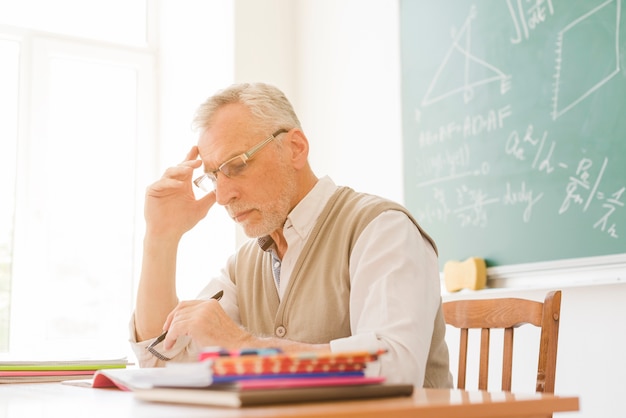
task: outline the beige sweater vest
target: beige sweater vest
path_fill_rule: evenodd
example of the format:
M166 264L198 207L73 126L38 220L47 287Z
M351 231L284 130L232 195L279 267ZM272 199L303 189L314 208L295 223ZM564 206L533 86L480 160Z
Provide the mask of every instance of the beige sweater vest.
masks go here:
M420 227L408 211L400 205L375 196L358 193L344 186L334 193L320 215L296 263L282 300L279 300L272 273L272 258L270 253L262 250L255 240L245 243L230 261L228 266L230 275L238 290L238 301L242 323L249 332L259 336L273 336L308 343L324 343L351 335L349 298L350 292L349 259L352 249L362 231L373 219L386 210L399 210L406 214L436 250L434 242ZM445 342L445 325L440 305L435 321L425 377L424 387L451 387L447 346Z

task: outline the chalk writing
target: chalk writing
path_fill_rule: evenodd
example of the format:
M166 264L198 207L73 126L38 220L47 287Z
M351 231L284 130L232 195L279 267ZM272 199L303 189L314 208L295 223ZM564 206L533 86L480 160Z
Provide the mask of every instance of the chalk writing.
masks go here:
M552 162L552 159L556 143L555 141L551 141L549 146L544 155L543 151L546 144L547 132L544 132L538 147L535 157L532 164L532 168L540 171L544 171L548 174L552 173L555 168ZM568 166L564 163L558 163L562 168L566 168Z
M417 141L420 148L430 146L449 141L458 136L465 138L469 138L481 135L481 134L495 131L504 127L505 120L512 115L512 110L510 105L505 105L496 109L490 109L482 113L465 116L461 119L441 125L431 130L424 130L420 131Z
M577 105L605 84L620 72L620 54L619 49L621 5L621 0L608 0L572 21L559 32L556 45L554 84L552 117L554 121ZM589 63L584 61L578 63L570 61L567 67L563 61L563 51L566 46L570 49L589 48L586 44L578 45L581 40L586 41L590 32L589 25L596 25L597 31L602 32L608 29L614 32L614 36L606 38L615 44L613 48L601 49L608 52L594 57L595 65L608 70L595 78L591 78L584 72L579 71ZM599 14L609 8L615 15L615 19L608 26L606 21L598 18ZM567 99L561 100L562 92L561 85L567 86Z
M507 139L504 148L505 154L513 156L516 159L522 161L526 160L526 152L531 152L534 148L535 153L531 168L535 169L539 171L544 171L548 174L552 173L555 169L555 164L553 161L553 156L556 145L556 141L551 141L547 145L547 138L548 132L544 131L539 138L534 136L534 128L532 124L529 124L524 135L521 139L517 130L513 130ZM567 164L559 161L558 165L563 168L567 168Z
M472 22L477 16L477 7L471 6L469 14L459 30L452 29L452 42L433 78L420 105L426 107L453 96L461 94L465 103L471 102L475 95L475 89L494 83L500 83L500 94L506 94L511 88L511 77L497 67L472 53L471 46L471 34ZM461 83L453 86L447 84L441 88L443 76L446 72L454 72L462 70ZM464 66L458 67L455 63L456 55L460 55ZM478 66L482 72L475 71Z
M418 172L432 178L439 178L443 176L456 176L464 170L468 166L470 158L470 150L469 145L466 143L457 148L451 148L424 158L418 165Z
M576 168L575 175L569 177L569 181L565 189L566 195L557 213L562 214L568 210L572 202L580 205L584 204L583 211L586 211L602 179L602 176L608 160L605 158L602 166L593 184L591 183L593 174L590 171L593 166L593 161L588 158L582 158ZM586 192L587 196L583 196Z
M622 187L622 188L612 194L610 198L606 200L606 202L601 206L607 210L602 217L594 224L593 228L600 228L600 230L608 233L611 237L615 238L619 237L617 233L616 224L612 223L608 225L611 217L614 213L617 208L624 208L624 202L620 200L623 194L626 187Z
M448 219L448 215L452 212L448 207L445 196L445 193L442 189L434 187L433 190L433 200L437 205L432 206L428 205L419 208L416 214L417 218L427 222L431 222L436 221L446 223Z
M516 33L516 37L510 40L512 44L518 44L523 40L527 40L530 36L530 32L537 28L538 25L546 21L547 17L554 14L554 9L551 0L536 0L533 2L517 0L517 11L514 7L511 0L506 0ZM524 3L530 5L524 10Z
M474 189L464 185L456 188L456 198L458 207L454 211L460 221L460 225L464 227L469 225L474 226L485 227L488 222L488 218L485 206L499 202L499 199L489 199L488 194L479 188Z
M514 205L519 203L526 204L522 218L524 223L528 223L531 218L533 206L543 197L543 193L539 193L536 197L532 189L527 190L525 181L521 183L520 189L516 191L513 190L510 182L506 182L506 191L503 200L503 205Z

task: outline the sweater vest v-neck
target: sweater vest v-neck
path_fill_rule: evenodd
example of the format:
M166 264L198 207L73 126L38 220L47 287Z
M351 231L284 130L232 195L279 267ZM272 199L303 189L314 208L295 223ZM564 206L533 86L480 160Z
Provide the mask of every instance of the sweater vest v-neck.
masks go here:
M245 243L230 260L228 267L230 276L237 287L237 296L241 320L245 329L255 335L265 337L272 336L312 344L327 343L332 340L350 336L350 286L349 263L352 250L361 233L372 220L385 211L396 210L405 213L436 250L435 243L421 228L409 212L399 204L376 196L356 192L348 187L340 187L331 197L318 218L296 262L282 299L279 299L272 272L272 257L270 252L263 251L254 239ZM447 348L444 341L445 329L442 313L440 308L437 314L426 373L425 386L437 386L449 376Z

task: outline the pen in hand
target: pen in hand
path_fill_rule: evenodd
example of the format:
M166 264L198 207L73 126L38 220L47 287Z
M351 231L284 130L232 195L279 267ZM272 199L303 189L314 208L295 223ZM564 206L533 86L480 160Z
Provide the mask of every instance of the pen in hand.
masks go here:
M164 355L157 351L154 347L161 342L166 338L168 332L166 330L161 334L148 346L146 348L149 352L159 359L165 361L171 360L172 359ZM219 301L222 297L224 292L221 290L211 297L211 298Z

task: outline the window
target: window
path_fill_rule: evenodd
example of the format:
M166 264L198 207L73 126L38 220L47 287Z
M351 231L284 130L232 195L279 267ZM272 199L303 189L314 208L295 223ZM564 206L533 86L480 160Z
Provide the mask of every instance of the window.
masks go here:
M139 275L143 229L143 200L145 187L160 176L165 167L176 163L186 154L159 154L178 148L170 144L185 136L185 131L167 141L158 134L166 126L187 129L194 114L190 112L200 101L185 104L181 123L169 113L158 121L160 95L167 95L167 80L157 79L157 62L163 67L167 60L155 52L161 49L148 42L161 22L149 24L159 1L129 1L86 2L65 0L31 0L19 2L0 0L0 213L0 350L21 353L122 353L130 356L127 330ZM217 256L203 262L202 276L196 278L195 294L220 266L231 248L235 248L235 233L231 222L224 222L225 214L214 213L207 222L221 241L208 243L205 235L194 234L182 245L202 252L217 251ZM194 79L186 74L189 84L176 87L195 90ZM168 70L168 77L178 80L186 78ZM184 259L180 267L186 276L194 274L184 270ZM190 147L196 136L188 133ZM35 8L42 13L27 13ZM162 33L164 40L173 37Z
M103 339L124 343L135 273L136 244L139 226L141 198L138 194L150 171L149 121L154 119L154 59L151 55L43 36L32 36L22 33L13 40L3 40L2 58L14 72L2 76L2 82L12 94L1 97L10 117L3 125L3 149L3 200L1 235L2 249L2 312L2 349L21 352L44 346L52 352L69 346L93 349L103 346ZM17 108L25 110L25 115L18 114Z
M149 99L153 67L150 56L130 54L60 41L34 38L30 44L33 76L28 131L22 153L18 155L15 231L11 293L12 311L9 336L12 350L23 351L38 345L36 339L43 339L50 350L67 346L100 345L99 335L121 335L112 331L128 320L128 311L110 308L132 305L131 287L134 269L134 251L140 200L138 195L140 174L148 165L147 126L142 126L142 120L153 117Z
M147 0L113 0L99 1L67 0L0 0L0 23L8 24L14 26L87 39L96 40L143 47L147 46Z
M6 351L8 347L8 335L10 300L9 296L11 280L13 237L13 221L15 214L15 178L17 145L18 93L18 79L19 45L16 41L0 39L0 116L0 139L0 192L3 202L0 206L0 351Z

